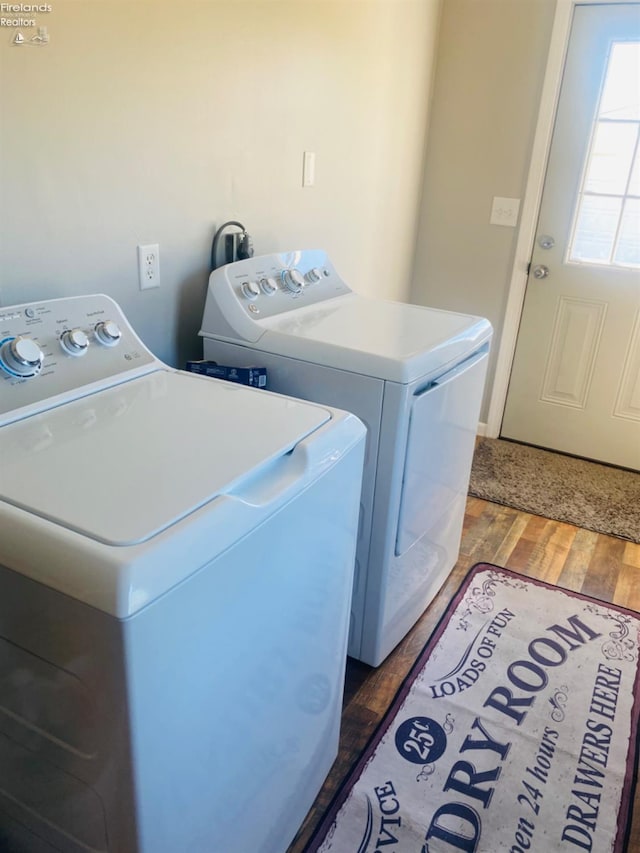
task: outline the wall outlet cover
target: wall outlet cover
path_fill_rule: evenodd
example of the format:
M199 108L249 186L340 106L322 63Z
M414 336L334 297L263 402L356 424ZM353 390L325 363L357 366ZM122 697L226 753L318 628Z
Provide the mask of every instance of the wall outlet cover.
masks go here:
M159 248L159 244L137 245L139 286L141 290L160 287Z

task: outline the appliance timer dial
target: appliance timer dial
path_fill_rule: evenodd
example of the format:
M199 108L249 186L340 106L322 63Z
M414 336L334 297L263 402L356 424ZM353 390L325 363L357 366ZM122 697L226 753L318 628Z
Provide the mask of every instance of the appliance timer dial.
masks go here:
M0 362L10 374L25 378L37 375L41 370L44 358L44 354L38 344L30 338L22 336L18 336L5 341L0 349Z
M97 340L102 344L106 346L116 346L120 341L122 334L120 329L115 322L109 320L99 322L94 329Z
M87 352L89 345L89 339L83 330L76 328L63 332L60 339L60 344L64 351L73 356L82 356Z
M317 267L308 271L305 276L306 281L311 284L316 283L321 279L321 271Z
M241 289L243 294L247 299L252 301L256 299L260 294L260 289L256 283L252 281L242 282Z
M272 295L276 292L278 288L277 283L274 278L270 277L260 279L260 287L262 291L266 295Z
M305 285L305 280L301 273L296 269L282 271L282 280L285 287L290 293L299 293Z

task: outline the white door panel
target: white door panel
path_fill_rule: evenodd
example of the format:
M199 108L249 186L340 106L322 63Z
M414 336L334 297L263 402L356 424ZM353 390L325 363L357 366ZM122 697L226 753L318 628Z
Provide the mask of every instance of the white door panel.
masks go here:
M538 229L502 427L501 436L631 468L640 468L640 185L640 4L576 6L538 222Z

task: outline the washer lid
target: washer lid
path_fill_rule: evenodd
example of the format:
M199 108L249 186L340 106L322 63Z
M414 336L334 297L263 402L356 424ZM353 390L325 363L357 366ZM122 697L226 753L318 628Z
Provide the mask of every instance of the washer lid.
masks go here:
M402 383L408 383L425 376L438 374L442 369L463 359L491 337L492 328L488 320L478 317L391 301L380 300L352 293L304 307L257 322L266 331L254 346L259 349L337 368Z
M144 542L217 497L290 449L332 417L326 408L234 384L176 372L161 370L0 428L0 499L100 542L121 546Z

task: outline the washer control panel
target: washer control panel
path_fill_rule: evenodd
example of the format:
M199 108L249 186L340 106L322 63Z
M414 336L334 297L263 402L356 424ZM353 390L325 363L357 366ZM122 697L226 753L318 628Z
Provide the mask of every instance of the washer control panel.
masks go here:
M90 295L42 301L0 308L0 423L9 420L11 415L34 407L44 408L48 400L55 405L56 399L105 380L115 381L122 375L147 365L158 365L157 361L132 330L118 305L107 295Z
M224 289L231 293L247 316L255 320L269 318L285 312L351 292L349 288L338 275L324 252L316 250L308 250L279 254L264 255L222 266L212 272L209 281L209 290L214 296Z

